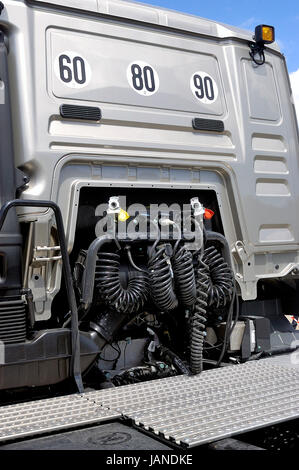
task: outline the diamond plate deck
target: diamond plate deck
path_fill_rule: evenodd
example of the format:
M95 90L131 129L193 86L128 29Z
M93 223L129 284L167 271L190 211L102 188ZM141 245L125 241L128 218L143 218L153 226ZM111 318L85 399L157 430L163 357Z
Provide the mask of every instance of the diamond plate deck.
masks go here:
M119 412L134 421L136 425L181 445L192 447L287 420L299 417L299 370L267 361L258 361L214 370L206 371L199 375L190 377L180 376L89 393L85 395L88 400Z
M104 408L81 396L76 394L62 397L33 401L25 403L0 407L0 442L59 430L71 428L82 425L96 423L113 419L120 417L120 413Z

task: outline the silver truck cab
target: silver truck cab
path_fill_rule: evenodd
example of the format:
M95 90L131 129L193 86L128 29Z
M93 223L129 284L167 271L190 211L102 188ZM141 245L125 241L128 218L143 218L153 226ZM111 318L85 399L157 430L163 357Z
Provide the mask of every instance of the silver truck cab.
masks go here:
M2 128L0 154L3 189L8 183L12 189L1 193L0 286L0 334L5 358L0 366L0 390L57 384L75 375L78 390L83 391L82 381L94 367L102 374L100 384L126 385L143 379L195 374L222 365L238 363L297 349L299 337L284 315L299 315L299 253L298 184L299 166L298 127L286 63L274 39L274 28L262 24L255 34L209 20L128 1L114 0L6 0L0 16L1 48L0 115ZM169 229L163 240L163 227Z

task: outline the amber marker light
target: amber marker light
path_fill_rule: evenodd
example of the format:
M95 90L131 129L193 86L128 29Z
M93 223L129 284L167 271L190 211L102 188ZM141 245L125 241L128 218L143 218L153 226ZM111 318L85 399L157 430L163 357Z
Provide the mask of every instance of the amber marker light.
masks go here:
M256 43L261 44L269 44L274 42L275 40L275 29L273 26L265 25L258 25L255 29L255 39Z

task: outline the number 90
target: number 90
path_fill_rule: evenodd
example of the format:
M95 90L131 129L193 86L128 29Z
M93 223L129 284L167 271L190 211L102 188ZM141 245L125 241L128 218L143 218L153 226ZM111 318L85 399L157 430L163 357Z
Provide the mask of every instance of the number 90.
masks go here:
M192 77L190 83L191 89L196 98L202 102L206 104L210 104L216 101L218 94L218 89L217 85L215 81L211 76L204 72L196 72Z

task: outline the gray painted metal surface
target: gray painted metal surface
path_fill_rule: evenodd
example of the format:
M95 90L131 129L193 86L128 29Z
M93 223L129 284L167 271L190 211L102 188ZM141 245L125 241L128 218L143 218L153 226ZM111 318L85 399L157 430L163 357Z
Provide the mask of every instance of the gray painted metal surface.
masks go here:
M235 37L247 40L252 40L252 34L248 31L229 25L209 20L185 13L181 13L160 7L157 7L144 3L127 0L28 0L28 4L33 4L37 5L50 4L57 8L68 8L74 10L86 11L94 14L110 16L132 20L138 22L147 23L163 27L173 28L187 32L222 38L228 38ZM277 44L269 46L278 50Z
M124 417L129 418L138 426L177 444L192 447L299 417L299 366L290 367L265 360L208 371L196 376L179 376L82 394L74 395L0 407L0 441L3 441L51 432Z

